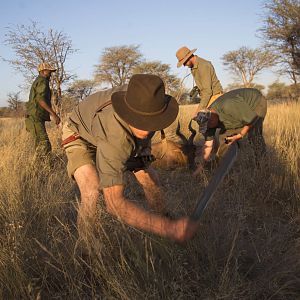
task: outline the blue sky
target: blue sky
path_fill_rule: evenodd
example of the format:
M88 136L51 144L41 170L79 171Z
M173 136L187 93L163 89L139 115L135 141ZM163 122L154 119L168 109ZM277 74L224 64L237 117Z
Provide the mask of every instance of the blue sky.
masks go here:
M231 50L235 50L242 46L257 47L261 45L257 30L262 26L263 0L196 1L192 2L163 0L142 1L132 0L123 1L119 0L108 1L94 0L54 0L50 1L22 0L1 1L0 8L0 56L12 58L14 54L11 49L3 44L7 26L21 24L28 25L31 20L39 22L40 26L46 30L52 28L69 35L78 51L67 62L67 68L76 73L79 79L89 79L93 78L94 65L98 63L102 50L106 47L125 45L140 45L140 49L146 60L159 60L172 66L172 72L181 77L185 76L188 72L186 68L177 69L175 53L178 48L185 45L191 48L198 48L196 54L212 62L219 78L224 87L233 81L230 73L224 69L221 59L222 55ZM13 70L11 66L1 60L0 65L0 106L6 105L7 93L20 91L19 85L23 83L23 78ZM266 86L276 80L279 76L267 70L256 81ZM22 100L26 100L28 96L28 90L22 90ZM188 80L187 85L191 84Z

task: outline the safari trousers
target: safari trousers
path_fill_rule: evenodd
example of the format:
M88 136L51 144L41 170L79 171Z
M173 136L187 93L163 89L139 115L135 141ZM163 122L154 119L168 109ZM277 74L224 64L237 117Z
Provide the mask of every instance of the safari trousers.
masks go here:
M26 130L29 132L34 139L34 146L38 155L46 155L50 153L51 151L51 145L45 126L45 122L46 121L36 120L31 116L26 116L25 121Z

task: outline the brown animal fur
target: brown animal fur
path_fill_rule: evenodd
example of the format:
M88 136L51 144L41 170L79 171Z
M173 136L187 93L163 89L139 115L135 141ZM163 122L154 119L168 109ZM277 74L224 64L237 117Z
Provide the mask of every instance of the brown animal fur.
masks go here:
M193 142L196 132L191 125L191 120L189 124L189 129L191 133L190 137L187 139L180 131L180 123L178 122L176 133L181 139L182 143L177 143L166 139L163 129L161 132L161 141L157 143L152 144L152 154L156 157L156 161L152 165L165 169L170 169L178 167L187 167L191 170L195 168L195 154L197 149Z

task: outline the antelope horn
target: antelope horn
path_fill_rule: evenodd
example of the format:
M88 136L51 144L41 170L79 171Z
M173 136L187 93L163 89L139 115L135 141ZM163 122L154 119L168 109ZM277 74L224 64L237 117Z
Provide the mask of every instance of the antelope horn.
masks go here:
M191 119L188 126L190 133L191 131L191 134L188 140L188 145L193 145L193 143L195 136L197 132L192 126L192 121Z
M180 132L180 123L178 120L178 124L176 130L176 135L178 135L181 139L184 145L188 144L188 141L186 137Z
M164 130L162 130L164 129L160 130L161 138L161 140L164 140L166 138Z

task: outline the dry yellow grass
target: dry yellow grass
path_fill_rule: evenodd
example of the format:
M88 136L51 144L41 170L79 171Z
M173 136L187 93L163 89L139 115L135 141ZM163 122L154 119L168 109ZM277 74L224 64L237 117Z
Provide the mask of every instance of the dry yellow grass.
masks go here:
M268 145L268 157L255 169L251 158L241 156L231 173L225 179L205 213L199 233L193 241L181 246L155 236L127 227L106 214L102 199L98 202L101 213L99 235L95 243L94 255L85 256L77 246L76 213L76 189L65 173L65 158L59 146L59 132L54 128L50 128L50 135L55 154L51 168L47 164L33 165L33 144L24 129L22 120L0 120L0 294L0 299L202 299L299 299L300 291L299 187L300 115L300 103L271 105L265 123L265 134ZM175 216L190 213L209 178L209 172L193 180L187 170L168 172L161 170L160 174L165 187L170 212ZM139 187L133 183L125 190L129 198L136 199L142 204L143 195ZM185 107L181 115L183 129L187 123L190 108Z

